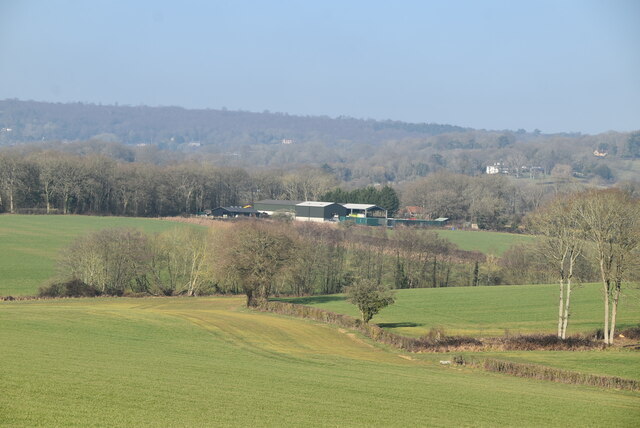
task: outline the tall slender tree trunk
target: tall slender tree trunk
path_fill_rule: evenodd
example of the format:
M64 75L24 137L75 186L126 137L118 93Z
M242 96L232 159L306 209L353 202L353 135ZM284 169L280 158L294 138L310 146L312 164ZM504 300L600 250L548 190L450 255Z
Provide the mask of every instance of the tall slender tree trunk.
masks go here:
M618 303L620 295L621 284L616 281L613 300L611 310L611 320L609 338L609 344L613 344L615 335L616 320Z
M604 325L603 338L605 344L609 344L609 303L610 295L609 291L610 287L609 281L606 277L605 272L605 267L604 265L605 261L603 255L600 258L600 263L601 277L603 285L604 311Z
M563 316L562 336L561 337L562 339L566 339L567 330L569 317L570 317L570 301L572 286L572 281L574 264L577 257L577 255L573 250L570 255L569 262L569 271L567 276L566 291L565 306Z
M557 336L562 338L563 325L564 313L564 280L562 277L559 282L559 298L558 309L559 313L558 320L558 327Z

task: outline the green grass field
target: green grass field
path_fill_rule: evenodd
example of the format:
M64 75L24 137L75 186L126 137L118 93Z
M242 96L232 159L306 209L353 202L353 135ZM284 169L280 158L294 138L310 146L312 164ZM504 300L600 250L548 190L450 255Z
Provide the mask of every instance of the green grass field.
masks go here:
M557 320L557 290L555 285L530 285L524 286L469 287L428 289L396 290L396 304L386 308L373 318L372 322L399 334L416 337L428 333L431 328L443 328L446 334L480 337L501 336L505 334L555 333ZM545 365L567 370L580 371L593 374L616 376L640 380L640 352L617 348L604 351L574 352L555 352L547 351L525 352L502 352L462 353L470 358L480 359L488 357ZM568 333L588 333L602 327L602 304L599 284L586 284L572 293L573 310ZM629 285L620 306L617 325L621 329L640 325L640 290ZM348 303L343 295L302 297L301 298L283 299L357 317L359 313L354 305ZM435 362L449 357L437 354L421 354L417 358Z
M242 298L186 298L106 299L0 302L0 386L0 425L16 427L59 426L499 426L636 426L640 416L640 394L518 378L467 368L452 368L383 348L334 327L303 320L242 310Z
M444 328L448 335L501 336L508 332L512 334L525 333L555 333L557 326L557 285L527 285L521 286L467 287L396 290L396 303L386 308L371 321L403 335L418 337L435 327ZM572 312L568 333L591 332L601 327L602 304L599 284L586 284L572 292ZM636 326L640 323L640 289L629 285L620 304L617 325L621 328ZM306 304L335 312L358 316L357 308L346 301L343 295L283 299L291 302Z
M182 224L152 219L113 217L75 216L37 216L0 214L0 296L12 295L17 296L36 294L39 286L53 275L56 258L61 250L72 242L74 238L89 232L108 228L121 227L138 228L148 233L159 232L176 227L183 227Z
M460 249L470 251L478 251L487 254L491 254L500 256L514 244L531 242L536 238L532 236L500 232L480 231L450 230L438 230L437 232L441 237L446 239L457 245Z

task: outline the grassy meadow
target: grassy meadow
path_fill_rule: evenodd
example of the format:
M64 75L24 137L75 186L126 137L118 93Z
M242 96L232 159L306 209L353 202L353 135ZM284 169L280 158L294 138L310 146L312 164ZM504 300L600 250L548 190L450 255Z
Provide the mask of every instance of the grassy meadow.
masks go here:
M396 290L396 302L376 315L372 321L399 334L418 337L435 327L443 328L447 334L489 337L523 333L555 333L557 328L557 285L526 285L519 286L461 287ZM569 333L586 333L601 328L602 306L600 284L586 284L572 291L572 313L569 326ZM619 308L617 325L621 328L637 326L640 321L640 291L636 285L627 287ZM358 316L357 308L346 301L345 295L333 295L283 299L290 302L306 304L335 312Z
M640 394L512 377L468 368L454 368L382 347L348 332L314 322L243 310L243 298L111 298L0 302L0 386L0 426L66 426L354 426L636 426L640 416Z
M176 227L184 227L182 224L154 219L87 216L60 216L17 215L3 214L0 218L0 296L8 296L36 295L39 286L54 274L55 261L60 251L77 237L86 233L103 229L119 227L138 228L149 233L161 232Z
M486 254L490 254L500 256L513 245L517 244L530 242L536 238L531 235L525 235L499 232L485 231L449 230L437 230L439 236L448 240L457 245L460 249L470 251L477 251Z

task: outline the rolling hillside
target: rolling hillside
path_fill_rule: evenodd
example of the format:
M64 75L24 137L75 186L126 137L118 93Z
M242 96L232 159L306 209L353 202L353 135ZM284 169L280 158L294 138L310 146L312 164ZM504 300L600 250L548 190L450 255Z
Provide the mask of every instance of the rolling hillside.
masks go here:
M385 426L635 426L640 416L640 394L523 379L488 373L468 368L456 369L384 349L354 335L329 326L243 310L241 298L173 298L121 299L81 299L0 303L0 363L4 369L0 373L0 425L16 427L61 426Z

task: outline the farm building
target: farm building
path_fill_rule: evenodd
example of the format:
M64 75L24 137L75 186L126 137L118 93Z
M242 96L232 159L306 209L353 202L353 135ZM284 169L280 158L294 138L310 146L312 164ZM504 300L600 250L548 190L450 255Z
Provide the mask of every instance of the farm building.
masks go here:
M296 211L296 205L303 201L279 200L262 200L254 203L254 209L271 215L279 213L294 215Z
M341 204L349 211L346 217L340 217L340 221L353 221L357 224L376 226L383 226L387 224L387 210L376 205L368 204L344 203L346 204Z
M211 210L211 215L214 217L230 218L243 217L260 217L261 213L253 208L233 207L219 207Z
M348 211L347 217L368 217L383 218L387 218L387 210L378 206L370 204L345 203L340 205L344 206Z
M340 217L344 217L348 214L348 210L342 205L331 202L322 202L309 201L305 202L302 202L295 205L295 219L301 221L312 221L316 222L331 221L338 221Z

